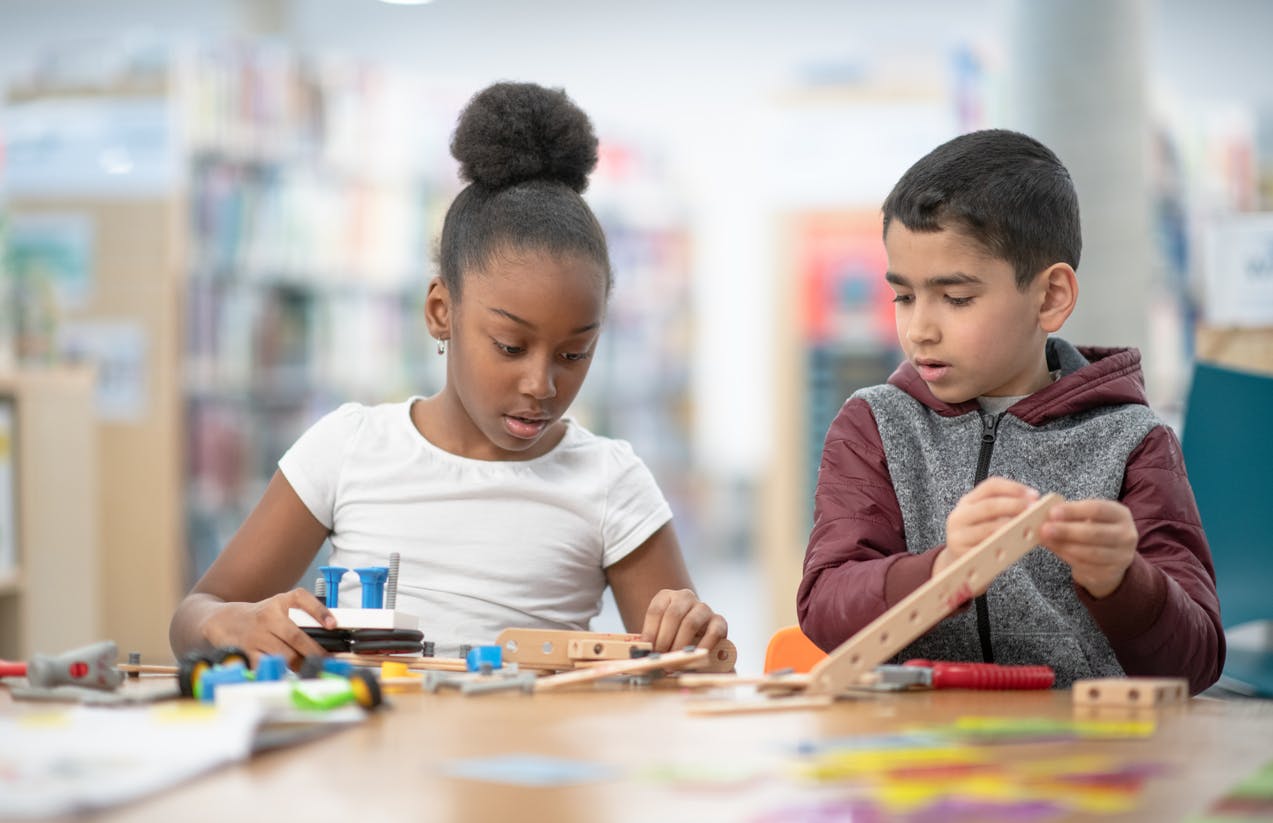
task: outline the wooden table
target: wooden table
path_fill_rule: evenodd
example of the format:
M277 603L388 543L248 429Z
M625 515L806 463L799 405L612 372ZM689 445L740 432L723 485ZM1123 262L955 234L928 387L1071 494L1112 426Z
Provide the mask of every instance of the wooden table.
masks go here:
M721 716L691 716L685 709L692 696L671 689L571 691L530 696L508 693L468 697L454 692L397 694L389 707L362 723L309 743L267 752L162 793L86 819L117 821L225 820L302 821L573 821L752 820L838 791L803 784L788 774L797 744L852 735L888 734L919 725L947 724L962 716L1073 718L1069 692L911 692L840 701L829 709ZM1176 821L1201 812L1245 776L1273 758L1273 703L1197 700L1157 713L1158 731L1149 739L1074 743L1029 744L1020 751L1049 745L1056 754L1098 752L1166 764L1164 776L1152 778L1135 814L1092 819ZM524 787L449 777L446 770L460 759L524 753L604 764L612 771L611 778L569 787ZM669 765L738 779L722 786L687 786L654 776ZM0 712L23 711L0 688Z

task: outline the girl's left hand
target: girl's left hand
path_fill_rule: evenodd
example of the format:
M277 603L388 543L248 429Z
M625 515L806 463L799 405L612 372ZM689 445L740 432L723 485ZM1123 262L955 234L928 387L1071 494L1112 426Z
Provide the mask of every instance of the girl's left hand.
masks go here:
M1118 502L1100 499L1061 503L1052 508L1041 530L1041 544L1071 566L1073 580L1098 599L1108 596L1120 585L1136 554L1139 537L1130 509Z
M641 635L642 639L653 644L654 651L660 653L692 646L712 649L722 640L726 638L728 629L725 619L700 600L691 589L662 589L654 595L647 610Z

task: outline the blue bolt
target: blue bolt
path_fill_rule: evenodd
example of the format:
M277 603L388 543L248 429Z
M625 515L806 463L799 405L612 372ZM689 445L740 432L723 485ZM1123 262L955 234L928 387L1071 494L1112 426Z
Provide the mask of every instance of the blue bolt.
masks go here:
M362 584L362 608L379 609L383 608L384 585L388 575L388 568L381 566L354 569L360 577Z
M318 569L323 575L326 581L327 588L325 605L329 608L336 608L338 604L340 579L349 570L343 567L331 566L323 566Z
M282 656L269 654L260 655L255 671L255 678L257 682L270 682L283 680L288 670L286 661Z

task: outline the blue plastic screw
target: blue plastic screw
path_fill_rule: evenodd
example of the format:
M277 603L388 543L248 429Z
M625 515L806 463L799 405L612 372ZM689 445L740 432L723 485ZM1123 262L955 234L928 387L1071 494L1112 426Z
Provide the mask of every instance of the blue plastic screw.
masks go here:
M326 606L329 608L336 608L338 604L340 579L349 570L343 567L331 566L323 566L318 569L323 575L326 581Z
M384 585L388 575L388 568L383 566L376 566L354 569L360 577L362 584L362 608L379 609L383 608Z

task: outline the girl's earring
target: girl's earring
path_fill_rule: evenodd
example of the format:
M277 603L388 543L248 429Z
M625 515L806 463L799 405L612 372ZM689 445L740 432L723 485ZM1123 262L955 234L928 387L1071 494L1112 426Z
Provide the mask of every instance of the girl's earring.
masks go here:
M437 351L438 355L445 355L447 351L447 339L437 339Z

